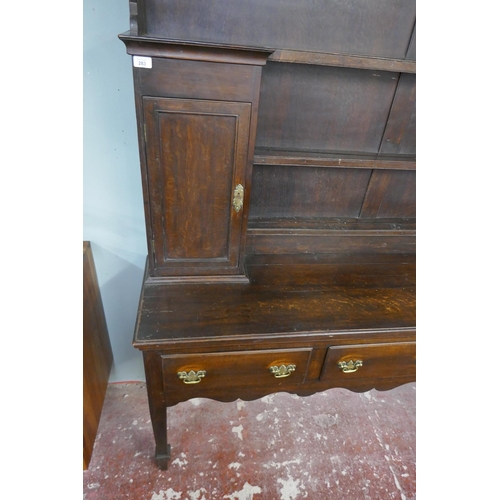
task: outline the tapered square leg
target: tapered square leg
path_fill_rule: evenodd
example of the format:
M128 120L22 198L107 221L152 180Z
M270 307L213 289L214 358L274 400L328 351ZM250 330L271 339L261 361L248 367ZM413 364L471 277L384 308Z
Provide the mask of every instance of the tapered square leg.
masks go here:
M153 351L149 352L145 351L143 355L147 385L148 396L151 419L154 437L156 446L155 451L155 461L160 469L165 470L168 468L168 462L170 458L170 446L167 442L167 415L166 400L163 386L161 357L159 353Z
M156 403L150 401L150 407L151 418L156 447L155 450L155 460L159 468L165 471L168 467L168 462L170 458L170 446L167 442L167 416L166 407L151 408Z

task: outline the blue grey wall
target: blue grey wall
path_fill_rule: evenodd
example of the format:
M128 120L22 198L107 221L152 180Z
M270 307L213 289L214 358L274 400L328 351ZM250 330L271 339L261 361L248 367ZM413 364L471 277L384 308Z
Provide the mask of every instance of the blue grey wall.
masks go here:
M110 381L145 380L141 353L131 346L147 251L133 91L131 56L127 55L125 46L116 36L129 29L128 0L84 0L83 5L84 52L83 57L83 135L83 239L91 242L114 358Z

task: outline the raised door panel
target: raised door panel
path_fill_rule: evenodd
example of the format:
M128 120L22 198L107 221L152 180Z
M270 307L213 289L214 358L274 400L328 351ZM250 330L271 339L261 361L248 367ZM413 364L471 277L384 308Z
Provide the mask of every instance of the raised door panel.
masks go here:
M240 242L242 232L243 210L236 211L232 206L234 190L238 184L245 185L251 104L241 103L144 97L144 113L148 180L150 197L154 260L153 276L229 274L238 274Z

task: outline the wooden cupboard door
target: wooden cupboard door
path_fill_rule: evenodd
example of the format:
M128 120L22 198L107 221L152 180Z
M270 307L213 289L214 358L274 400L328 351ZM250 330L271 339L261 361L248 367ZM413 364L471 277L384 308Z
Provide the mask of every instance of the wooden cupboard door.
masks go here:
M154 263L153 276L206 275L238 274L240 266L240 249L245 209L233 208L236 188L241 184L244 197L246 171L248 163L248 149L251 109L251 103L143 97L148 183L153 241Z

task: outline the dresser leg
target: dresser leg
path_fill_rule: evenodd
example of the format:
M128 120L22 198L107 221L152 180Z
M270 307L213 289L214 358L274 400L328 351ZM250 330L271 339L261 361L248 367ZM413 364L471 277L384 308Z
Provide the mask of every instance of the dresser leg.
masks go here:
M166 400L163 388L161 356L155 352L147 352L143 352L150 413L153 431L156 445L155 456L155 460L159 468L163 470L167 469L170 456L170 446L167 442L167 415Z
M153 431L155 439L156 446L155 453L155 461L158 467L163 470L167 470L170 457L170 446L167 442L166 415L166 407L163 411L165 418L154 421L152 417L153 427Z

